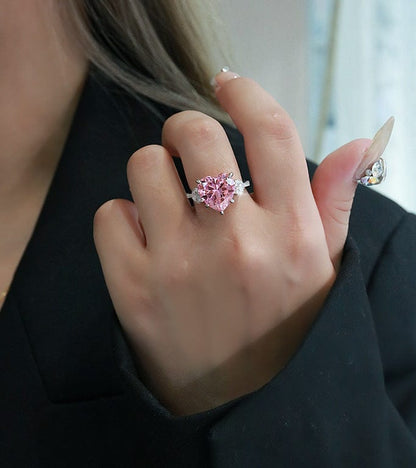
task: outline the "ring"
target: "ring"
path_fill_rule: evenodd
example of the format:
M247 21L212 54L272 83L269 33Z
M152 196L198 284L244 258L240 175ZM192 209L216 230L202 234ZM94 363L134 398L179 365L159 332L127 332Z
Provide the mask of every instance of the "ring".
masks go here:
M360 178L356 180L357 183L365 186L371 186L379 184L386 178L386 166L383 158L379 158L372 166L371 169L369 168L365 171L365 175Z
M234 203L234 195L242 195L246 187L250 186L250 182L233 179L233 172L227 173L220 173L217 177L207 176L201 179L196 179L197 186L192 191L192 193L187 193L187 198L191 198L196 203L204 203L207 208L211 208L219 212L223 215L225 210L229 205L230 203Z

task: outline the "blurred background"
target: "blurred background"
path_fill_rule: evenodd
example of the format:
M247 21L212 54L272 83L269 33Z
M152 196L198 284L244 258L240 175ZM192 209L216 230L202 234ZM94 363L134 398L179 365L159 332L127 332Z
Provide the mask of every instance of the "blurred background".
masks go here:
M254 78L277 99L290 114L297 125L308 158L318 163L333 150L352 139L363 137L372 138L380 126L393 114L396 120L392 138L384 155L388 165L388 176L386 182L374 188L396 201L408 210L416 212L416 127L413 112L416 107L416 0L301 0L218 0L221 15L226 25L231 49L233 53L231 66L237 73Z

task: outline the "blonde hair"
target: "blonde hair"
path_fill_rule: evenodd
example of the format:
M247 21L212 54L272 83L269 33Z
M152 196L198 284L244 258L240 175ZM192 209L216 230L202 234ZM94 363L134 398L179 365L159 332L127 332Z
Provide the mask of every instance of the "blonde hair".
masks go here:
M218 71L218 66L213 66L212 51L224 56L221 37L218 37L219 21L215 13L215 6L211 0L68 0L59 3L67 21L69 21L75 36L91 64L131 94L145 96L157 102L179 109L198 109L224 121L224 115L213 96L209 82L214 73Z

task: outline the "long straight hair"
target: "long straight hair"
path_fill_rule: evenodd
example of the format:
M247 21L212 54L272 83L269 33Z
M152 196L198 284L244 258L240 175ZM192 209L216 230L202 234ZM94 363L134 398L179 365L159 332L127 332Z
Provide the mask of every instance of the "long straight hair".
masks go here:
M67 0L59 3L61 10L70 24L76 39L91 63L108 77L131 94L145 96L153 100L178 109L198 109L224 121L225 116L213 96L209 80L219 68L213 64L212 51L215 50L217 56L224 56L222 45L221 24L215 12L215 5L212 0Z

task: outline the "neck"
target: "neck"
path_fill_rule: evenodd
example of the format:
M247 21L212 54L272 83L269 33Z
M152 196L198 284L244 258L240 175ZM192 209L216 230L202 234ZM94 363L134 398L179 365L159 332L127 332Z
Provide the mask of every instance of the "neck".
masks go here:
M0 0L0 218L0 309L4 301L6 292L25 247L29 240L64 146L87 72L87 62L80 51L76 49L62 23L57 10L61 2L54 0Z
M13 194L21 194L23 188L27 189L46 184L55 168L68 132L86 74L87 64L80 51L74 47L62 25L57 9L59 2L48 0L5 0L0 7L0 32L2 39L0 43L0 61L1 65L0 78L0 211L4 210L12 204L15 198Z

